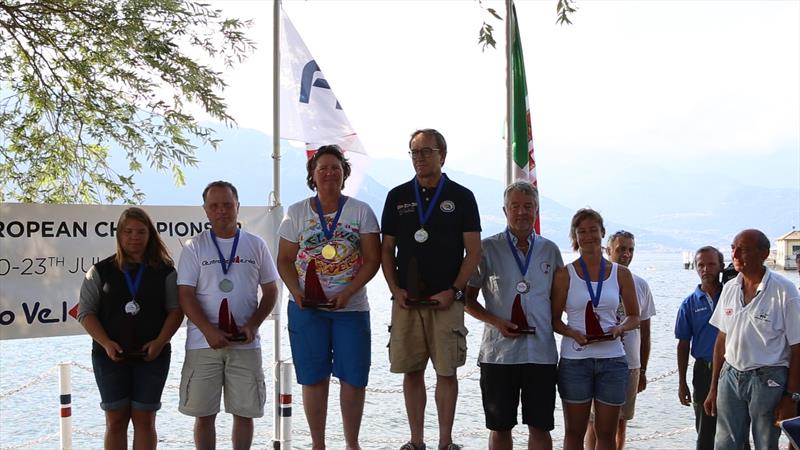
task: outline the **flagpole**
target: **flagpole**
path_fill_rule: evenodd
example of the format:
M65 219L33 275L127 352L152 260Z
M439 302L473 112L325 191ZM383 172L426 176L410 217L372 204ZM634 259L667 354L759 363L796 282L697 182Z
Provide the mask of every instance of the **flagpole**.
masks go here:
M278 207L281 205L280 200L280 161L281 157L280 152L280 0L273 0L273 106L273 146L272 150L273 168L273 190L272 207Z
M512 15L512 0L506 0L506 19L505 23L506 41L506 131L506 166L505 181L508 186L513 180L513 156L512 151L513 141L512 130L513 132L512 113L513 80L512 71L512 47L511 43L513 30L511 21Z
M273 137L272 148L273 170L273 185L269 209L271 225L274 220L274 215L281 213L280 188L280 162L281 158L280 147L280 42L280 0L273 0L273 106L272 110L273 120ZM281 394L282 390L281 379L281 317L283 291L282 284L278 282L278 297L275 308L272 312L273 326L273 449L280 449L282 440L281 431ZM270 240L277 241L277 236L270 236ZM277 228L272 227L273 232L277 232Z

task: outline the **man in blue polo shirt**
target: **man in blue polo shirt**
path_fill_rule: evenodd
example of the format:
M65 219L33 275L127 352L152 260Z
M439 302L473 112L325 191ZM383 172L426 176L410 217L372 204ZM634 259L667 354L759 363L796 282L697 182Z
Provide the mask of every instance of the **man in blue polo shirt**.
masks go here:
M717 248L706 246L697 250L695 257L695 267L701 281L693 293L684 299L678 311L675 329L675 336L678 340L677 355L679 382L679 399L682 405L694 407L697 436L696 450L713 450L716 425L716 418L705 413L703 407L710 385L713 350L718 330L708 323L717 304L722 288L720 274L724 265L724 257ZM688 387L686 375L690 353L695 359L692 381L694 401Z

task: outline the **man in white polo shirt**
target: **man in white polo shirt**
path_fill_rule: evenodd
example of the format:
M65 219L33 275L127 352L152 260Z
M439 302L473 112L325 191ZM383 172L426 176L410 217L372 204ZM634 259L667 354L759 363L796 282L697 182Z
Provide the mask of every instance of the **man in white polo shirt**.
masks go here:
M800 391L800 294L788 279L766 268L763 264L769 254L770 241L760 230L749 229L741 232L735 237L731 247L733 264L739 275L724 286L718 305L709 322L719 330L714 350L711 386L704 406L707 414L717 416L715 450L742 449L748 439L747 418L752 421L752 433L756 450L778 449L779 431L774 422L795 415L796 405L791 397Z

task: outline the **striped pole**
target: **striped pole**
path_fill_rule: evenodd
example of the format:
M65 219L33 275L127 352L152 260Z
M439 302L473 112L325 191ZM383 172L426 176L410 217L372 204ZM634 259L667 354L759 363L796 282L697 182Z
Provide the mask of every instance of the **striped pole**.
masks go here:
M60 397L60 424L61 450L72 450L72 438L71 434L72 430L71 391L71 384L70 371L71 363L58 363L59 371Z
M292 398L293 378L294 374L293 367L293 363L289 362L282 362L280 365L280 377L281 381L280 396L280 437L281 449L291 449L292 431L291 421L292 413Z

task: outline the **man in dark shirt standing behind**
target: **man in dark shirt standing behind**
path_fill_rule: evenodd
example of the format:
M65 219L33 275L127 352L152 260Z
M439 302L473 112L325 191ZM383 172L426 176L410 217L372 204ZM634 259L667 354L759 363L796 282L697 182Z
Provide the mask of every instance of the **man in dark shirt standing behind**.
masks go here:
M442 169L447 153L446 140L437 130L423 129L413 132L409 144L410 154L416 174L414 179L391 190L387 197L382 216L382 262L383 272L394 301L392 312L389 355L391 372L404 374L403 388L411 438L400 450L422 450L426 448L424 442L424 415L427 398L424 382L424 372L429 358L438 374L435 397L439 424L439 449L454 450L461 448L452 441L452 429L458 392L456 369L465 364L467 331L464 325L464 288L480 260L480 220L477 205L472 192L447 178ZM413 306L413 300L430 300L429 305Z

